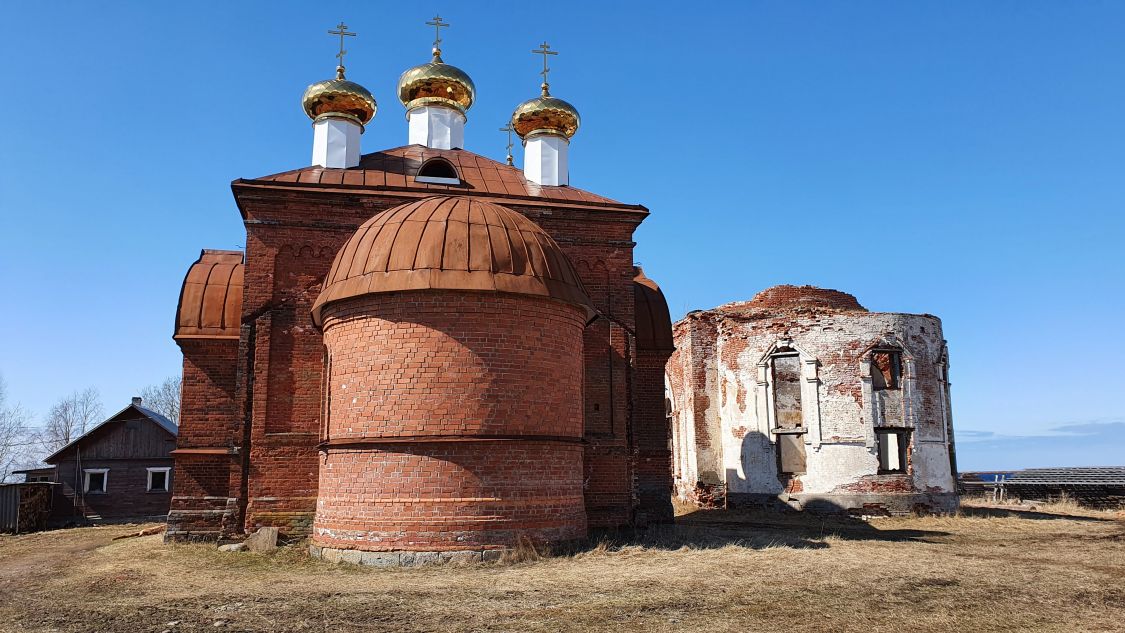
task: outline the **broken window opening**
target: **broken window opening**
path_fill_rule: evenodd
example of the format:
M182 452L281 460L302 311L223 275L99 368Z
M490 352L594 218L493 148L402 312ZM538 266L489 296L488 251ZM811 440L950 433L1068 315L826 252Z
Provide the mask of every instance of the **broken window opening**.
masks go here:
M901 388L902 364L901 352L897 350L879 350L872 353L870 365L872 381L872 388L877 391L882 390L896 390Z
M907 457L910 438L910 431L905 429L876 429L876 433L879 461L879 474L888 474L905 473L907 469Z
M775 428L780 431L800 429L804 428L801 386L801 360L798 354L792 353L784 353L771 356L773 397L775 420Z
M799 354L790 349L784 348L770 357L770 378L773 398L774 430L776 441L776 453L778 473L782 475L797 475L806 473L805 433L806 429L803 419L802 384L802 362Z

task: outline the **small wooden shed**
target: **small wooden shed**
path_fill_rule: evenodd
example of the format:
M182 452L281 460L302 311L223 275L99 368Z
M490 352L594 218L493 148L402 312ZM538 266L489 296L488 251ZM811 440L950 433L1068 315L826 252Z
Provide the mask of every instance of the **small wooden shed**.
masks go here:
M17 534L42 530L46 528L52 505L52 491L55 484L39 482L19 483L0 484L0 533L13 533Z

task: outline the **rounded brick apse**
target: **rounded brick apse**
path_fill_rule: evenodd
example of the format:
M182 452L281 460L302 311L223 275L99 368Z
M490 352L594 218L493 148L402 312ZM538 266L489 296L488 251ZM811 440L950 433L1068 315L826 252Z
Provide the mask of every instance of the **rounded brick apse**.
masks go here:
M853 295L841 291L810 286L777 285L757 293L749 302L738 304L750 308L779 309L798 308L805 307L852 311L867 311Z
M340 251L313 309L314 320L323 330L327 362L318 498L312 538L313 553L326 559L377 564L413 564L453 558L472 560L488 558L522 541L559 543L587 536L583 492L583 331L593 309L569 261L541 228L515 211L490 203L459 197L436 197L387 210L363 225Z

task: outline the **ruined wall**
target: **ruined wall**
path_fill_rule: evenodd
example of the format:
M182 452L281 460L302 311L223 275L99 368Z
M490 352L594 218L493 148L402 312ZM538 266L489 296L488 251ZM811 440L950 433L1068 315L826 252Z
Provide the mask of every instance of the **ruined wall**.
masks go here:
M710 320L694 319L690 316L674 326L675 349L666 366L672 410L673 451L673 483L681 498L707 506L723 504L725 483L722 467L720 409L713 405L714 392L707 387L718 384L715 341L717 333L716 323Z
M939 319L933 316L866 312L851 296L838 293L818 296L807 289L784 287L763 293L754 301L691 314L675 326L678 351L669 364L669 386L676 404L674 428L677 434L677 493L684 499L705 503L715 469L728 506L781 500L799 508L901 512L916 509L948 510L956 505L945 367L947 356Z

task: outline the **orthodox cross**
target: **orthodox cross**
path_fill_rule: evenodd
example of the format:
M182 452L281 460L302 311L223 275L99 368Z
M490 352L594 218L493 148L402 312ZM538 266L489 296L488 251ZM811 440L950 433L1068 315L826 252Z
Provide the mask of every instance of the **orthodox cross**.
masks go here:
M550 70L548 66L548 55L558 55L558 52L549 50L550 46L547 42L543 42L539 48L531 51L534 54L539 54L543 56L543 71L540 73L543 77L542 87L544 95L547 95L549 86L548 79L548 74Z
M433 47L435 54L440 55L440 45L442 41L440 37L440 28L451 26L449 25L451 24L442 22L442 18L438 15L433 18L433 21L426 22L426 24L435 27L435 39L433 45Z
M511 151L513 147L512 136L512 132L516 130L514 128L510 122L503 128L498 129L502 132L507 132L507 155L506 160L508 165L514 165L513 157Z
M336 28L339 30L333 31L331 30L327 32L332 35L338 35L340 39L340 48L339 52L336 56L339 60L337 71L340 79L344 78L344 58L347 52L345 48L345 36L356 36L355 32L348 32L346 24L341 21Z

